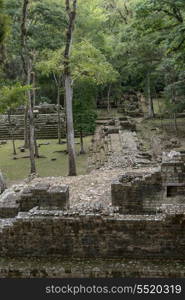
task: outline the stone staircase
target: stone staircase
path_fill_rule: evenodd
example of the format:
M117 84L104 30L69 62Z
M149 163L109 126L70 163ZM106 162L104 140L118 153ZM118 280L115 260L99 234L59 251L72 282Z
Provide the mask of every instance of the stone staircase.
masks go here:
M57 138L58 134L57 118L57 114L41 114L36 118L35 119L36 133L36 137L39 139L52 139ZM24 115L12 115L11 118L12 125L15 139L21 139L21 141L24 137ZM1 115L0 118L0 140L4 140L12 138L11 137L10 132L10 128L7 115ZM62 129L61 131L62 137L65 137L65 125L64 116L65 115L61 114L61 119Z

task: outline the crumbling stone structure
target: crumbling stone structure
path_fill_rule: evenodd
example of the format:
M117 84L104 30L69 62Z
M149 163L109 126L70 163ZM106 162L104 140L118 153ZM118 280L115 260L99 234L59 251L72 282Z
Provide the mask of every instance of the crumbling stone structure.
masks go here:
M162 195L161 190L162 192L161 176L160 172L157 171L152 174L140 173L132 173L134 172L127 173L121 176L117 179L113 181L111 188L112 198L112 204L115 206L119 206L119 212L122 214L141 214L147 212L155 212L156 208L156 204L161 200ZM149 208L145 207L146 200L152 203ZM154 202L154 207L151 206Z
M0 198L0 218L9 218L16 217L19 212L23 212L28 211L33 208L36 207L41 210L45 209L50 210L64 210L69 209L69 187L66 185L54 185L47 183L48 184L42 183L35 184L30 184L13 186L12 188L8 189L4 192Z
M58 134L58 117L56 113L54 114L55 113L51 114L38 114L35 120L36 135L38 139L46 139L46 138L50 139L57 138ZM15 139L24 139L24 115L22 114L20 115L12 115L11 118L11 127L14 129L13 134ZM10 129L10 125L8 121L8 116L6 115L0 115L0 140L7 140L11 138ZM61 130L61 137L65 137L66 134L65 125L64 113L62 112L60 113L62 127Z
M32 210L29 212L19 213L17 217L11 219L1 224L0 237L0 253L1 257L11 256L16 257L48 257L79 258L100 258L104 259L113 258L158 258L183 259L185 251L185 225L184 207L168 208L163 207L163 212L157 215L146 215L140 216L136 215L130 216L115 214L111 216L104 216L100 214L76 215L70 212L42 210Z
M89 161L88 166L89 164L89 170L96 169L94 168L98 169L103 166L108 160L108 159L113 152L112 145L111 136L114 135L118 135L119 139L121 139L121 132L125 130L129 130L134 131L136 130L136 124L126 117L120 117L122 118L118 118L112 119L114 118L106 119L101 119L97 120L97 127L92 140L92 144L90 150Z
M161 167L161 172L164 190L164 198L179 198L176 200L180 200L180 199L184 200L185 190L185 171L184 156L183 156L178 152L173 151L169 153L163 153L163 161Z
M114 180L111 187L112 199L112 204L119 207L119 212L123 214L136 214L149 213L156 212L156 210L160 210L161 204L180 204L185 203L185 168L184 159L179 152L173 151L169 153L163 153L163 157L161 167L160 169L154 169L153 173L149 174L141 172L137 173L129 172L125 174Z
M45 181L41 179L34 180L27 184L14 186L3 193L0 197L0 257L4 259L10 257L36 259L45 258L49 260L54 258L70 260L75 258L83 260L96 259L106 260L113 259L117 260L124 259L147 259L172 260L185 259L185 199L181 192L177 189L178 195L169 194L168 186L173 183L178 188L182 187L184 175L184 158L177 153L164 154L161 169L153 169L149 175L144 171L128 172L120 176L112 185L112 206L105 211L100 207L90 212L78 207L69 207L69 189L68 185L56 184L55 180ZM58 277L68 277L67 273L62 268L56 267ZM83 273L89 276L100 271L97 267ZM71 269L70 277L76 275L76 270ZM174 204L172 199L179 199L180 194L179 204ZM51 274L50 269L46 268L46 274ZM119 276L125 274L122 267ZM101 274L106 275L104 268ZM0 266L0 274L4 274ZM36 270L33 277L38 274ZM151 269L148 274L152 274Z
M55 104L50 104L46 102L42 103L39 103L41 104L34 106L34 110L37 110L39 114L56 114L58 109L58 106ZM25 112L25 106L23 105L15 109L14 113L17 115L24 114ZM63 111L63 107L61 106L60 105L60 109L61 113Z
M118 106L118 112L124 113L124 114L128 116L135 117L143 116L143 112L141 103L140 98L136 93L132 92L128 93L125 93L120 100L120 102Z

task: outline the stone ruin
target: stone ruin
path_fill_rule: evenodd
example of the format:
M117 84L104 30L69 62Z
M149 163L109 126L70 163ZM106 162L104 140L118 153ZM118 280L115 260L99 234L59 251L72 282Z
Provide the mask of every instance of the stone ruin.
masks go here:
M134 117L139 117L143 116L143 111L142 104L140 98L140 97L137 93L131 92L127 92L129 93L125 93L119 101L118 110L118 112L123 113L127 116Z
M50 139L57 138L58 136L58 116L56 112L55 113L47 114L42 114L40 113L36 115L35 120L36 135L38 139ZM13 134L15 139L19 139L20 140L24 139L24 114L15 114L11 116L11 126L10 126L7 115L0 115L0 140L6 140L11 139L11 131L13 128ZM64 113L61 111L60 117L61 119L61 136L65 138L66 134L65 123Z
M102 119L97 121L97 127L94 135L92 139L92 144L89 150L89 157L88 166L89 170L105 168L109 169L114 168L119 168L124 169L127 167L137 168L144 167L149 167L158 165L158 162L154 161L151 153L145 149L143 144L136 133L137 129L134 120L128 117L122 117L118 118Z
M185 190L185 156L180 153L181 152L172 151L169 153L163 153L163 160L161 168L161 172L164 191L164 198L176 198L177 201L184 200Z
M40 105L35 105L34 108L34 110L38 111L39 114L56 114L57 112L57 107L59 107L55 104L50 104L46 102L42 103L38 104ZM15 109L15 110L14 114L17 115L24 114L25 112L25 105L24 107L23 105L19 107ZM63 109L63 108L60 104L60 110L62 113Z
M83 207L74 209L70 205L70 186L59 184L54 180L35 179L29 183L15 186L4 191L0 198L0 257L8 257L47 258L56 257L70 260L75 258L83 260L88 259L152 259L156 258L171 261L185 258L185 204L184 191L185 183L184 156L177 152L163 153L163 160L160 168L153 168L149 174L143 170L127 172L112 182L112 209L103 211L101 208L90 211L84 211ZM62 276L60 270L56 267L58 276ZM71 272L71 276L77 273Z
M129 172L119 177L118 179L114 180L111 186L112 201L113 205L119 207L119 213L124 214L138 214L151 213L156 211L156 204L161 202L161 193L162 189L161 176L160 172L158 170L151 174L141 173L137 173Z
M153 173L150 174L143 172L138 173L128 172L113 181L111 188L112 200L113 205L118 206L120 214L135 214L154 213L160 210L163 204L185 204L185 157L180 152L172 151L168 153L163 152L162 162L161 167L153 170Z
M108 160L114 151L112 145L113 143L110 138L116 134L119 140L122 131L127 130L133 132L136 130L136 126L134 122L128 118L126 117L119 117L121 118L116 118L102 119L96 121L97 125L96 130L92 139L92 144L89 150L89 161L88 163L89 167L89 171L93 169L98 169L104 165Z
M66 185L58 185L39 182L41 183L32 184L16 185L9 189L6 189L0 198L0 218L9 218L16 217L19 212L25 212L30 210L35 207L39 210L64 210L69 209L69 187Z

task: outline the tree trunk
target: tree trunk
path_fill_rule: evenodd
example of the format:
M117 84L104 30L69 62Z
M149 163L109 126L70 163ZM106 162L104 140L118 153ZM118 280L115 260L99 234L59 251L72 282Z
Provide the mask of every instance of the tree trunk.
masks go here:
M154 113L153 102L151 94L151 83L150 72L148 72L147 75L147 89L148 105L148 117L150 118L154 118Z
M23 0L22 13L21 28L21 55L23 71L23 77L26 82L26 76L28 71L27 68L27 56L28 52L27 45L27 24L28 14L30 2L30 0Z
M58 78L56 76L54 72L53 75L55 83L57 90L57 117L58 120L57 125L58 129L57 127L58 133L58 144L61 144L61 123L60 108L60 90L61 84L62 80L61 82L61 78L59 75Z
M60 107L60 87L58 84L57 89L57 107L58 123L58 143L61 144L61 122Z
M23 0L22 14L21 27L21 53L22 65L24 73L24 81L29 85L31 85L32 81L32 64L31 55L28 47L27 46L27 37L28 23L28 14L29 10L30 0ZM31 90L28 90L27 95L28 96L27 105L28 110L27 111L27 116L25 112L25 145L27 142L27 136L26 131L27 123L27 119L28 117L29 123L29 143L30 161L31 169L30 167L30 172L31 174L36 173L35 158L35 152L34 154L35 147L34 126L33 104L33 96Z
M35 86L36 88L35 81L35 72L32 71L31 74L31 82L33 89L31 91L32 107L32 109L33 111L36 103L36 93ZM38 148L36 135L35 130L35 120L34 123L34 141L35 153L35 157L38 158L39 158L39 152ZM33 114L33 118L34 120L34 116Z
M38 158L39 158L39 152L37 142L36 136L34 133L34 139L35 153L35 157Z
M157 94L156 89L155 90L155 94L156 100L157 98L159 112L160 116L161 128L163 131L163 121L161 107L159 100L159 98Z
M36 95L35 86L36 88L35 79L35 72L32 72L31 75L31 81L33 89L32 91L33 103L33 109L36 103Z
M69 176L76 176L76 164L75 145L74 134L73 113L72 102L73 96L73 92L71 75L70 62L70 51L72 43L72 35L74 28L76 13L77 0L66 0L66 11L68 15L69 23L68 21L68 26L66 34L66 44L64 54L64 70L65 90L66 112L67 134L68 159L69 161Z
M21 29L20 27L21 33L21 54L23 73L22 75L24 83L26 83L28 78L27 61L26 63L27 51L27 47L26 43L27 39L27 22L29 6L29 0L23 0L22 12ZM28 148L29 146L28 127L27 125L28 121L28 100L27 100L24 117L24 148Z
M28 101L27 101L24 114L24 148L27 149L29 148L29 143L28 128Z
M29 126L29 143L30 161L30 166L31 164L30 172L31 174L36 173L35 158L35 146L34 123L33 106L31 91L29 89L28 91L28 108ZM27 80L27 84L30 85L31 83L31 62L30 59L28 65Z
M16 152L15 142L14 135L12 135L12 139L13 151L13 155L14 155L18 154Z
M110 96L111 88L111 84L110 84L108 89L107 100L107 110L109 114L111 108L110 103Z
M72 95L73 93L71 84L71 80L70 76L65 76L65 83L66 103L66 107L67 133L67 138L68 154L69 162L68 160L69 166L69 176L76 176L76 158L75 149L74 130L73 122L72 103Z
M85 154L84 146L83 139L83 132L84 131L80 130L80 146L81 150L80 148L80 154Z
M174 85L174 83L172 80L171 85L171 103L174 104L176 103L176 89ZM178 129L176 115L175 111L172 115L172 119L174 120L174 127L176 135L178 135Z
M174 122L174 126L176 135L178 136L178 129L177 122L176 113L173 114Z
M8 119L10 131L10 135L12 142L13 151L13 155L14 155L18 154L16 152L15 141L12 127L11 122L11 112L12 111L8 110Z

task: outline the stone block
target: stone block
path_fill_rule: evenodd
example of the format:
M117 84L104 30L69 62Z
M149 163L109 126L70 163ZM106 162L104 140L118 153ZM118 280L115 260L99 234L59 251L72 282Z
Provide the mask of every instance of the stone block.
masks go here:
M144 214L145 210L144 204L150 202L152 203L151 208L151 212L155 211L158 201L161 195L162 186L161 181L160 173L158 172L151 174L140 174L128 172L112 182L111 188L112 202L112 206L119 206L119 214ZM150 206L147 204L148 208ZM152 208L153 205L153 210Z
M39 203L38 205L40 209L44 208L44 209L48 208L52 210L53 209L61 210L69 208L69 186L65 185L60 185L56 186L52 186L48 189L46 197L42 197L39 199Z

